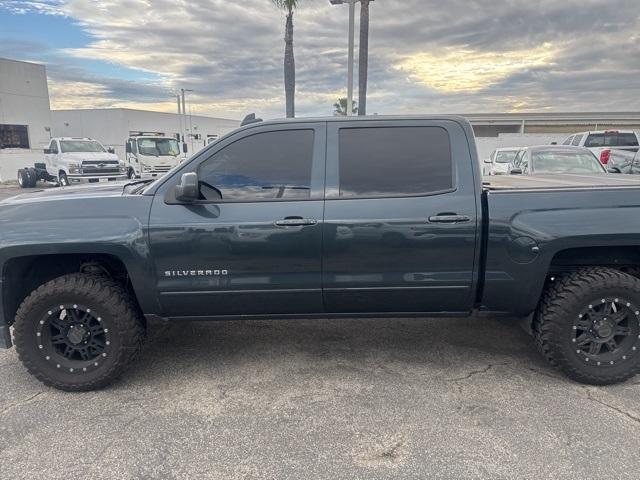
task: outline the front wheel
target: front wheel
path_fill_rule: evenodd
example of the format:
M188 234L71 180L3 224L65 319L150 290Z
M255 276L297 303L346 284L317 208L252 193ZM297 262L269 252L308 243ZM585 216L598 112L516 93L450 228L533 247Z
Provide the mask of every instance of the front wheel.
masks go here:
M145 335L144 326L137 309L126 290L116 283L102 276L79 274L70 274L51 281L41 286L25 299L17 312L14 331L16 348L20 359L32 375L47 385L66 391L84 391L97 389L114 382L131 362L140 349Z
M136 178L136 175L134 170L132 169L134 168L129 168L127 175L130 180L132 180Z
M640 371L640 279L617 270L601 267L582 269L556 279L544 293L534 320L533 328L537 346L550 364L558 368L571 378L579 382L596 385L614 384L627 380Z
M67 176L66 173L62 172L59 174L58 181L59 185L63 187L69 186L69 181Z

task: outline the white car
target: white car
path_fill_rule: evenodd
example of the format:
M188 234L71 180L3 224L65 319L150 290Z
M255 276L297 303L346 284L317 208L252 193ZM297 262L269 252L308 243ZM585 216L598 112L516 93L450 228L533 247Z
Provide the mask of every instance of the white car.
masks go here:
M483 169L483 175L503 175L508 174L509 166L514 160L516 155L521 149L517 147L510 148L501 148L494 150L489 159L485 160L485 165Z
M45 151L45 165L48 174L55 179L62 186L85 183L96 183L127 180L125 164L121 162L112 150L108 150L97 141L89 138L81 138L61 137L51 139L49 146Z
M577 133L570 136L563 142L563 145L568 145L585 147L593 152L603 165L608 165L611 153L611 149L632 151L637 153L640 143L640 137L637 132L630 130L603 130L601 131L590 131Z

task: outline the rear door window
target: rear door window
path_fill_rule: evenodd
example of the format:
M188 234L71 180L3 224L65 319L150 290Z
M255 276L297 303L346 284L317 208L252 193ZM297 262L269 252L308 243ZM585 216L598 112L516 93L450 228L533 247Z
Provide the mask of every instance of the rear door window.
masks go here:
M585 135L576 135L574 138L574 139L571 144L571 145L575 146L579 146L581 141L584 136Z
M444 192L453 188L453 166L449 136L446 130L440 127L368 127L366 128L344 128L339 130L339 195L343 198L392 197L412 196Z
M573 140L574 136L570 136L570 137L566 139L563 143L563 145L571 145L571 144Z

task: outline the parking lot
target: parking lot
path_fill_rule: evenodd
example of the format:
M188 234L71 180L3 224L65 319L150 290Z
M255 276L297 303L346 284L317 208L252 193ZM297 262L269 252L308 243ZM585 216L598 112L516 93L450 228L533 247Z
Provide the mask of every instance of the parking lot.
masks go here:
M638 478L640 438L640 377L618 386L598 388L573 383L549 367L514 320L475 318L469 319L420 319L186 323L154 328L140 359L119 383L103 391L73 394L46 388L25 371L14 350L0 351L0 474L2 478L193 478L246 479L355 478ZM20 193L15 187L0 186L0 198Z

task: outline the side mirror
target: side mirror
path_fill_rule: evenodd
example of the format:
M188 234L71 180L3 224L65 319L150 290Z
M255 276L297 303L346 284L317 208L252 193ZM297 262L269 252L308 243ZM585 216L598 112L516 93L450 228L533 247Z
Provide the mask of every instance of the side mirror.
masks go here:
M556 141L552 141L551 144L552 145L557 145L558 143Z
M620 169L613 167L607 167L607 172L610 173L618 174L621 173Z
M115 149L113 147L109 147L107 150L107 152L111 154L115 154Z
M523 173L521 168L512 168L509 170L509 174L512 175L520 175Z
M131 143L127 142L125 147L126 151L126 153L132 153Z
M492 163L491 159L485 159L484 162L486 164L492 164Z
M44 149L44 154L50 154L52 153L50 149Z
M197 173L193 172L182 174L181 183L175 186L175 196L178 201L185 203L193 203L199 199L199 182Z
M188 153L187 143L183 143L182 145L183 151L184 154Z

